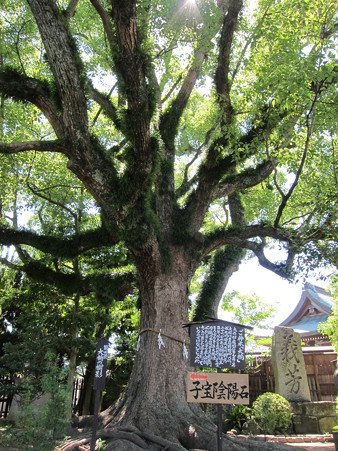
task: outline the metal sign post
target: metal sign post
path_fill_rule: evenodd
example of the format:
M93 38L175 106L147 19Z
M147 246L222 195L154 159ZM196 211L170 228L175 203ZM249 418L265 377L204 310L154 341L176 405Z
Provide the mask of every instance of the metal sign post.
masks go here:
M90 451L95 451L96 439L98 424L98 417L100 401L102 391L105 387L108 352L109 342L106 338L101 338L97 344L96 353L95 370L94 379L94 383L93 387L96 392L95 395L94 416L93 420L92 435L90 447Z
M231 370L245 369L245 329L250 327L226 321L211 318L207 321L187 324L190 328L190 362L192 367L208 367L217 369L217 373L195 373L188 374L187 383L187 402L194 402L217 403L217 451L222 451L223 433L222 404L249 404L249 386L248 375L240 374L222 373L221 368L227 368Z
M222 411L223 407L222 404L218 404L217 407L217 451L222 451L222 444L223 440L222 439L223 428L222 421L223 423L222 416ZM221 373L221 369L219 368L217 368L217 373Z

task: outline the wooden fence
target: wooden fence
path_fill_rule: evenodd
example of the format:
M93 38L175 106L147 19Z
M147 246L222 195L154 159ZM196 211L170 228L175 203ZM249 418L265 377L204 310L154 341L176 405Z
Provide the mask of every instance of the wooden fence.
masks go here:
M336 366L337 356L333 351L318 348L303 348L303 353L309 388L312 401L335 401L337 393L333 377ZM249 371L250 397L250 404L261 394L267 392L274 392L275 386L273 369L270 358L262 356L255 357L253 366Z
M4 390L4 394L0 396L0 418L6 418L8 414L12 399L12 396L7 393L8 394L5 394L6 390ZM11 385L14 383L13 382L9 377L5 376L0 378L0 382L3 387L7 385ZM10 390L7 391L10 392Z

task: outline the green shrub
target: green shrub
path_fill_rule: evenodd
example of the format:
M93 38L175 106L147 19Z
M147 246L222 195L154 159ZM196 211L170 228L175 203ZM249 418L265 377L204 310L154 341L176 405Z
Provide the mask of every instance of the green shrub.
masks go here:
M273 393L265 393L259 396L252 406L252 415L255 420L264 433L268 434L285 433L291 424L292 414L291 407L288 401L281 395Z
M34 450L39 451L49 451L54 449L56 440L63 437L66 429L70 424L70 419L68 415L68 406L70 398L70 394L67 385L65 381L67 377L67 369L61 368L57 365L57 356L51 352L48 352L45 357L45 372L41 378L41 383L42 393L46 394L49 399L40 409L34 409L33 402L36 398L34 378L28 375L22 383L22 387L20 407L17 420L17 426L12 432L12 439L16 445L20 445L22 450L31 449L32 445Z
M242 405L234 405L231 409L225 420L225 426L226 430L235 429L239 432L242 432L243 424L250 420L251 413L251 409L249 407Z

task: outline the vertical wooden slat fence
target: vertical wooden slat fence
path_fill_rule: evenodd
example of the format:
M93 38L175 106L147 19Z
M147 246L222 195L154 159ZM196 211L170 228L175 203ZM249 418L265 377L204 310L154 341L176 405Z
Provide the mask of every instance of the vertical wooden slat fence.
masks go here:
M317 349L316 352L308 353L304 351L304 358L306 370L308 377L309 386L312 400L315 401L335 401L336 395L336 390L333 376L336 365L336 354L332 352L319 352Z
M0 395L0 418L7 418L12 399L12 397L9 389L7 393L5 387L13 384L13 382L10 377L5 376L1 376L3 377L0 377L0 384L2 387L3 394Z
M325 352L318 347L316 350L304 350L303 352L310 393L312 401L335 401L337 393L333 376L335 370L337 355L332 351ZM271 361L268 357L259 356L255 358L253 367L249 369L250 399L251 404L261 394L267 392L274 392L274 376Z
M83 414L82 413L82 406L80 406L81 393L84 388L84 378L76 378L74 382L73 387L72 404L73 412L79 415Z

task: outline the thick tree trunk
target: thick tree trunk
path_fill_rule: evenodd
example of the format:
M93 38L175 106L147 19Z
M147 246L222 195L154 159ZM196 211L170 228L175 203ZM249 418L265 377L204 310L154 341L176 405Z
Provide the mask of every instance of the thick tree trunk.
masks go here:
M115 405L105 411L101 416L102 424L105 428L97 435L107 440L106 450L132 450L149 449L153 450L166 449L172 451L188 449L202 449L210 451L216 450L216 427L205 415L201 408L196 404L187 404L185 381L187 371L191 369L189 362L184 356L184 344L189 352L189 337L188 328L183 327L188 321L188 290L191 274L191 267L189 256L181 249L171 249L172 269L167 275L161 271L161 261L154 245L141 255L136 257L140 280L140 291L142 303L141 328L139 336L139 345L132 373L126 389ZM239 443L225 438L223 449L230 451L251 449L256 450L271 449L270 445L247 441ZM159 345L159 335L164 344Z
M210 451L216 450L216 426L206 417L199 405L187 403L185 381L187 371L191 369L189 361L184 358L184 344L189 351L189 338L188 329L182 326L188 322L188 287L190 280L190 267L189 260L182 250L172 250L173 270L168 274L163 274L155 264L152 273L144 258L143 267L139 267L142 304L141 328L139 338L139 345L132 373L126 390L115 405L102 414L102 423L105 428L100 434L105 439L114 438L114 430L118 432L115 439L119 440L128 431L133 438L131 442L137 443L141 448L128 447L124 448L120 443L108 443L107 450L134 449L141 449L145 442L161 444L162 448L151 447L143 449L167 449L172 451L186 449L202 449ZM224 450L267 449L264 445L245 446L225 439ZM165 346L159 346L159 333ZM143 439L143 445L138 442Z
M128 426L132 425L145 433L164 438L187 448L195 447L196 437L202 435L201 413L198 407L186 403L185 379L188 368L188 362L184 357L184 345L189 351L189 341L188 328L183 327L188 321L188 284L190 280L190 269L187 260L181 251L172 252L173 268L168 275L156 270L151 274L146 267L147 263L143 260L143 267L139 268L141 288L142 309L139 345L132 374L126 390L114 408L110 410L106 423L111 420L110 425ZM208 440L215 435L215 426L204 419L203 428L210 433ZM163 342L164 346L159 345L159 333Z

